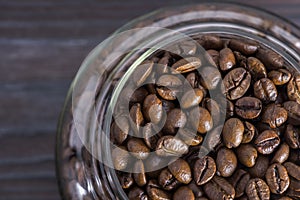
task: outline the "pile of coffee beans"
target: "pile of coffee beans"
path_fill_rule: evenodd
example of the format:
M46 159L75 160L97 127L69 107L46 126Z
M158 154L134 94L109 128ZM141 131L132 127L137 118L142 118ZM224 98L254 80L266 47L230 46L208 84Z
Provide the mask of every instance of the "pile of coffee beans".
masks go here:
M206 35L193 36L194 41L181 41L168 50L160 50L136 68L129 81L138 88L133 91L125 86L118 99L129 101L129 108L116 105L117 114L112 122L110 137L115 146L112 150L112 160L121 186L130 200L203 200L208 199L215 200L238 199L260 200L277 199L285 200L300 199L300 76L279 54L251 40L221 37L217 35L210 34Z

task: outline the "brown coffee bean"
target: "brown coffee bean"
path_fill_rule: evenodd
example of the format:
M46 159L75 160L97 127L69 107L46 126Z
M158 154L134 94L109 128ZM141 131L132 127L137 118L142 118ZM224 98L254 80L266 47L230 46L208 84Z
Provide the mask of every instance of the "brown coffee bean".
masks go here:
M173 200L181 200L186 199L191 200L195 200L195 197L192 190L186 186L183 186L179 188L175 191L173 198Z
M201 187L197 187L199 186L194 182L196 181L192 181L186 186L192 190L196 199L199 200L199 198L204 196L204 192L202 188Z
M270 154L277 148L280 143L280 139L278 135L277 135L275 131L271 130L267 130L258 135L259 136L255 139L254 143L258 152L262 154Z
M268 73L268 78L272 80L272 82L276 85L283 85L287 83L288 83L291 78L291 74L288 70L284 69L281 69L277 70L273 70Z
M288 197L282 197L279 199L277 200L294 200Z
M172 102L167 100L161 99L162 105L163 108L166 113L170 113L168 112L171 111L174 107L175 109L175 104Z
M141 86L143 84L150 74L151 74L154 63L153 61L145 61L137 67L134 71L132 75L132 79L134 83L138 86Z
M222 79L222 77L219 71L216 67L209 66L205 66L205 67L200 68L199 72L200 74L200 82L203 86L206 89L211 90L216 89L219 83Z
M220 53L217 51L213 49L208 50L206 52L207 54L207 58L210 64L214 66L218 66L219 65L219 61Z
M192 40L188 40L179 42L178 46L180 50L180 55L191 55L191 56L195 54L196 53L198 44L195 42L197 41L195 41L191 39Z
M299 126L300 124L300 104L296 103L298 102L292 101L287 101L283 103L284 108L287 110L288 114L288 122L293 125Z
M214 176L214 178L206 184L205 184L203 188L205 192L209 199L214 200L221 200L219 199L225 200L229 200L234 199L235 195L235 191L233 187L227 180L223 178L218 176Z
M221 148L218 152L217 154L216 163L218 171L222 177L227 177L231 176L236 169L237 165L237 160L236 156L233 151L227 148Z
M225 88L225 92L226 96L229 100L235 100L243 96L247 91L250 85L251 81L251 76L249 72L248 72L243 68L237 68L232 70L224 77L223 82Z
M142 103L144 99L148 94L148 91L143 87L139 87L141 88L136 89L132 94L130 97L130 102L135 103Z
M236 51L238 51L245 55L250 55L256 53L256 52L258 49L258 45L251 41L247 40L243 40L231 39L229 45L230 48Z
M156 73L157 75L168 74L169 70L169 68L171 65L173 59L172 58L170 54L166 54L165 56L160 59L159 60L157 65L155 65L156 67Z
M128 164L130 155L124 146L120 146L115 148L112 150L112 159L114 166L116 170L122 170L126 168Z
M148 196L149 196L150 200L171 200L171 195L162 189L161 189L156 180L150 180L146 188Z
M268 77L267 76L267 72L265 67L262 62L258 59L254 57L248 57L247 62L247 69L248 69L250 73L252 78L256 81L260 79Z
M224 71L228 70L234 67L236 63L235 57L231 49L227 48L225 48L220 51L219 64L221 70Z
M257 118L260 114L262 110L262 103L259 99L252 97L243 97L239 99L238 99L235 104L235 110L237 115L245 119L252 119Z
M197 41L201 47L202 46L205 49L212 49L219 50L223 47L223 43L220 37L216 35L210 34L206 34L208 35L204 35L200 37Z
M132 138L128 140L127 145L128 150L132 155L138 159L146 159L149 155L150 151L149 149L143 141L144 140L136 138Z
M131 187L133 185L134 181L132 177L132 175L133 174L124 172L119 174L118 173L119 183L120 181L121 186L123 189L127 189Z
M249 199L254 200L269 200L270 198L270 191L268 186L262 179L258 178L254 178L249 181L247 187L246 185L246 190L245 190L247 195Z
M300 166L297 165L291 162L286 162L283 164L285 168L286 168L289 175L299 181L300 181Z
M192 72L190 74L189 72L187 76L186 77L187 82L188 82L192 88L194 88L198 87L199 82L198 77L199 79L198 75L195 74L197 73Z
M291 79L288 84L287 87L287 92L288 96L291 101L296 101L299 105L300 103L300 75L297 75L292 78Z
M276 128L281 126L286 121L288 117L288 113L281 105L277 104L269 104L264 111L262 115L262 122L265 123L270 124L268 125L272 128Z
M198 106L194 108L189 112L189 116L188 116L190 120L189 122L198 132L203 134L212 129L213 125L213 121L211 116L209 112L204 108Z
M143 138L146 145L151 149L155 149L156 147L156 145L158 141L162 136L162 133L160 132L156 133L158 132L156 131L154 125L152 123L148 123L144 126L143 131Z
M130 189L128 193L128 196L129 200L147 200L149 199L146 193L143 189L138 187L133 187L135 188Z
M238 51L234 51L234 53L236 60L237 66L242 67L246 69L247 67L247 57L246 57L239 52Z
M227 119L233 116L234 114L234 105L230 100L226 99L226 119Z
M277 99L277 95L278 95L276 87L272 81L270 79L266 78L262 78L256 82L255 83L253 87L254 87L254 95L258 98L264 102L267 102L274 101Z
M271 165L266 172L266 180L271 192L277 194L281 194L287 190L289 185L289 177L287 171L285 167L278 163L275 163Z
M134 172L133 177L135 181L136 184L141 187L145 185L146 185L147 181L147 180L145 172L144 164L142 160L139 160L135 162L134 167Z
M260 48L256 54L257 58L261 60L267 68L267 69L271 70L275 70L283 67L284 61L284 60L281 55L278 54L271 50L268 50Z
M156 150L156 154L160 156L180 156L187 153L188 151L188 145L178 138L176 138L173 136L164 136L160 138L157 144Z
M254 166L248 169L248 170L252 177L254 177L263 178L265 175L266 170L267 170L269 165L269 161L268 157L262 155L258 155L257 160L256 158L256 162Z
M271 163L283 163L288 159L289 155L289 147L286 143L282 143L279 147L277 151L275 153L271 161Z
M300 199L300 191L293 190L289 188L286 192L286 195L292 198L293 199L298 199L296 200Z
M161 171L161 168L168 165L172 158L158 156L158 155L152 153L145 161L144 159L144 165L147 172L147 176L151 178L157 178L159 175Z
M186 73L194 70L199 68L200 67L202 63L200 59L201 58L195 57L188 57L180 60L173 64L172 67L174 73Z
M117 118L115 122L112 123L111 130L111 137L110 137L114 144L121 145L127 138L129 130L129 124L127 118L125 116L121 116ZM117 123L118 121L118 125ZM120 128L121 127L123 128Z
M215 147L221 143L221 135L223 128L223 127L224 126L220 125L218 126L207 133L205 139L205 144L208 150L213 151L215 150Z
M182 85L182 82L179 77L178 77L174 75L169 74L165 74L161 76L160 76L158 80L157 81L157 86L164 87L174 88L178 87Z
M250 179L250 175L245 171L241 169L238 169L229 179L229 181L235 189L235 197L240 197L244 194L245 190L246 187Z
M202 100L204 95L202 90L197 88L193 90L189 90L183 94L183 95L180 102L181 104L180 103L181 108L185 109L188 108L198 105Z
M169 170L170 169L163 169L160 173L158 179L159 184L163 187L163 189L167 190L171 190L178 187L180 184L180 183L173 175Z
M218 103L214 100L210 98L205 98L202 102L202 107L208 110L211 115L211 116L213 120L213 124L215 125L219 124L222 117L224 117L224 115L222 115L220 107Z
M195 162L193 170L194 178L196 184L198 185L202 185L206 183L212 179L216 171L216 166L215 162L212 157L206 156L204 157L198 158Z
M258 132L255 126L252 124L246 121L245 123L244 121L244 128L245 128L242 141L243 144L251 142L255 135L256 137L258 134Z
M182 183L187 184L190 182L191 182L192 178L191 170L189 164L184 160L180 158L178 159L170 164L169 164L168 168L173 175L178 181Z
M178 90L176 89L170 89L166 87L157 87L156 90L157 92L160 96L161 97L166 100L175 100L178 94Z
M179 129L178 133L181 140L185 142L186 144L190 146L194 146L198 145L202 142L203 138L201 135L198 135L196 130L192 130L187 128L183 128Z
M256 149L250 144L241 144L237 149L237 156L241 164L245 165L247 167L252 167L254 166L258 155Z
M289 188L292 190L296 191L300 191L300 181L292 177L290 177L290 183Z
M223 137L223 143L224 143L226 147L231 148L235 147L234 148L238 147L241 143L243 138L244 128L244 126L242 122L237 118L230 118L225 122L222 133Z
M155 124L157 124L162 120L163 114L162 102L161 101L155 94L149 94L145 99L143 105L143 113L146 120Z
M178 108L174 108L176 109L172 109L167 115L166 121L163 128L163 132L169 134L175 134L177 131L177 129L185 126L187 119L186 115Z
M284 137L288 145L293 149L300 149L300 129L295 127L292 125L288 124L288 125L286 129Z
M141 135L139 134L141 126L144 124L144 119L141 108L141 104L137 103L138 104L135 104L131 107L130 112L131 121L130 122L132 123L130 123L133 130L136 136L137 136Z

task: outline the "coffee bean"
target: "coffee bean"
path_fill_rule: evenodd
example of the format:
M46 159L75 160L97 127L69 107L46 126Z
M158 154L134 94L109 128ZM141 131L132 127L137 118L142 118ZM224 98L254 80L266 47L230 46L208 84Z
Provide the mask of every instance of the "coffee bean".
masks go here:
M284 108L287 110L288 114L288 122L293 125L299 126L300 124L300 104L296 103L298 102L292 101L287 101L283 103Z
M124 172L119 174L118 173L118 177L121 185L123 189L127 189L131 187L133 185L134 181L132 177L132 175L133 174Z
M135 135L139 136L140 134L140 129L141 127L144 123L144 119L141 108L141 104L137 103L138 104L134 104L131 108L130 111L131 123L130 123L133 130L135 134Z
M234 53L236 60L237 66L242 67L246 69L247 67L247 57L243 55L239 52L238 51L234 51Z
M115 122L114 121L111 127L111 140L112 140L114 144L121 145L127 138L129 130L129 124L127 118L125 116L121 116L116 119L116 120L118 123L118 124ZM121 127L123 128L120 128Z
M143 138L146 145L151 149L155 149L156 147L156 145L158 141L162 136L162 133L160 132L157 133L157 132L154 127L152 123L148 123L144 126L143 131Z
M178 132L180 139L186 143L186 144L190 146L194 146L198 145L202 142L203 138L201 135L198 135L196 130L192 130L187 128L183 128L178 131Z
M192 190L186 186L183 186L179 188L175 191L173 198L173 200L181 200L186 199L191 200L195 200L195 197Z
M275 131L271 130L267 130L258 135L259 136L255 139L254 143L258 152L264 154L270 154L277 148L280 143L280 139L278 135L277 135Z
M224 144L229 148L234 148L238 147L241 143L243 138L244 128L244 126L242 122L237 118L231 118L226 121L222 131L223 139Z
M150 74L151 74L154 63L153 61L145 61L145 62L138 66L137 67L134 71L132 75L132 79L134 83L138 86L141 86L146 80Z
M144 115L143 115L147 121L151 122L155 124L157 124L162 120L163 114L162 102L161 101L155 94L149 94L145 99L143 105L143 111Z
M191 182L186 186L192 190L196 199L199 200L199 198L204 196L204 192L202 188L201 187L197 187L199 186L194 182L196 181L193 181Z
M227 119L233 116L234 114L234 105L230 100L226 99L226 119Z
M236 68L232 70L224 77L223 82L225 88L225 92L226 96L229 100L235 100L243 96L247 91L250 85L251 81L251 76L249 72L248 72L243 68Z
M204 35L197 40L197 41L201 47L202 46L205 49L212 49L219 50L223 47L223 43L220 37L216 35L210 34L206 34L208 35Z
M142 103L144 99L148 94L148 91L143 87L139 87L141 88L136 89L132 94L130 97L130 102L135 103Z
M247 69L248 69L250 73L252 78L256 81L260 79L268 77L267 76L267 72L265 67L262 62L258 59L254 57L248 57L247 62Z
M286 143L282 143L279 147L272 159L271 163L283 163L288 159L289 155L289 147Z
M254 200L269 200L270 198L270 191L268 186L262 179L258 178L254 178L249 181L247 187L246 185L246 190L245 190L247 195L249 199Z
M224 71L228 70L234 67L236 63L235 57L231 49L227 48L225 48L220 51L219 64L221 70Z
M147 178L146 177L144 165L142 160L139 160L135 162L134 166L134 170L135 174L134 172L133 176L136 184L141 187L145 185L146 185L147 181Z
M251 142L255 135L256 137L258 134L258 132L255 126L252 124L246 121L245 123L244 121L244 128L245 128L242 141L243 144Z
M258 98L264 102L266 102L275 101L277 98L277 91L276 87L272 81L270 79L266 78L262 78L256 82L255 83L253 87L254 87L254 95Z
M239 99L238 99L235 104L235 110L237 115L245 119L252 119L256 118L260 115L262 108L262 103L259 99L252 97L243 97Z
M218 200L222 199L223 200L227 200L234 199L235 195L235 191L233 187L228 181L223 178L218 176L214 176L214 178L206 184L205 184L203 188L205 192L209 199L214 200Z
M257 58L260 59L269 70L275 70L283 67L284 62L283 57L271 50L268 50L260 48L256 54Z
M167 118L163 128L163 132L167 133L168 134L172 134L172 135L176 133L178 128L184 127L186 123L187 119L186 115L180 110L182 109L174 108L176 109L172 109L167 115Z
M207 109L211 115L211 116L213 120L213 124L215 125L219 124L221 119L224 115L221 112L221 110L219 104L214 100L210 98L205 98L202 102L202 107Z
M231 176L236 169L237 165L237 160L236 156L233 151L227 148L221 148L218 152L217 154L216 163L218 171L222 177L227 177Z
M126 168L128 164L129 160L129 156L130 156L128 152L124 146L120 146L115 148L112 150L112 158L114 166L116 170L122 170Z
M158 155L151 153L146 160L144 160L145 165L144 165L147 172L147 176L151 178L157 178L159 175L163 166L167 166L168 164L172 159L172 158L158 156Z
M190 74L189 72L187 76L186 77L187 82L188 82L192 88L196 88L197 87L199 82L198 77L199 79L198 75L195 74L197 73L192 72Z
M194 165L193 171L195 183L198 185L202 185L206 183L212 179L216 171L216 166L215 162L212 157L206 156L197 159Z
M220 53L217 51L213 49L208 50L206 51L207 55L207 60L208 58L209 64L210 64L214 66L218 66L219 65L219 61Z
M291 162L286 162L283 164L285 168L286 168L289 175L299 181L300 181L300 166L297 165Z
M160 156L181 156L182 154L186 154L188 151L188 145L178 138L176 138L173 136L164 136L160 138L157 144L156 150L156 154Z
M288 197L282 197L279 199L277 200L294 200Z
M179 77L178 77L174 75L169 74L165 74L161 76L160 76L156 84L158 85L156 86L161 86L165 87L174 88L178 87L182 85L182 82Z
M219 83L222 79L221 75L219 71L216 67L209 66L205 66L205 67L200 68L199 72L200 74L200 82L203 86L206 89L211 90L216 89Z
M148 196L149 196L150 200L171 200L171 195L162 189L161 189L156 180L150 180L146 188Z
M300 75L296 75L295 77L291 78L291 79L288 84L287 87L287 92L288 96L291 101L296 101L299 105L300 103Z
M211 116L209 112L204 108L198 106L194 108L189 112L189 116L190 121L189 121L194 128L197 129L198 132L203 134L212 129L213 125L213 121Z
M178 187L180 184L180 183L173 175L169 170L170 169L165 169L161 171L159 175L158 180L159 184L163 187L163 189L167 190L171 190Z
M250 55L256 53L256 52L258 49L258 45L251 41L247 40L248 41L244 40L231 39L229 45L230 48L236 51L238 51L245 55Z
M213 151L215 150L215 147L221 143L221 135L223 128L223 126L221 125L219 126L218 126L210 131L206 134L205 141L204 145L206 146L208 150Z
M257 157L255 165L248 170L252 177L254 177L263 178L265 175L266 170L267 170L269 165L269 161L268 157L262 155L258 155L258 157Z
M258 156L257 153L256 149L250 144L241 144L237 149L237 156L241 164L245 165L247 167L253 167L255 164L257 156Z
M250 175L245 171L241 169L238 169L229 179L229 181L235 189L235 196L236 198L240 197L244 194L245 190L246 187L250 179Z
M292 177L290 177L290 183L289 188L292 190L296 191L300 191L300 181Z
M178 46L180 50L180 55L191 55L191 56L195 54L196 53L198 44L197 45L196 41L192 40L189 40L185 41L179 42Z
M194 70L199 68L200 67L202 63L200 59L197 57L188 57L180 60L173 64L172 67L174 73L186 73Z
M267 106L262 115L262 122L269 124L270 127L272 128L276 128L281 126L286 121L288 117L288 113L281 105L277 104L271 104Z
M204 95L202 90L197 88L193 90L188 90L188 91L184 93L181 99L181 108L185 109L188 108L198 105L202 100Z
M294 126L289 124L286 129L284 137L288 145L293 149L300 149L300 129L295 127Z
M136 187L132 188L128 193L128 196L129 200L147 200L149 199L146 193L143 189L138 187Z
M271 192L277 194L281 194L287 190L290 182L289 179L289 177L287 171L285 167L278 163L274 163L267 169L266 174L266 180Z
M160 96L161 97L166 100L175 100L178 94L178 90L176 89L170 89L166 87L157 87L156 90L157 92Z
M189 164L184 160L180 158L178 159L170 164L169 164L168 168L169 170L178 181L182 183L187 184L190 182L191 182L192 178L191 170Z
M268 73L268 78L272 80L272 82L276 85L283 85L287 83L288 83L291 78L291 74L288 70L284 69L281 69L277 70L273 70Z
M128 150L132 155L138 159L146 159L149 155L150 151L149 149L143 141L144 140L136 138L132 138L128 140L127 145Z
M171 65L173 59L172 58L170 54L166 54L165 56L160 59L159 60L157 65L155 65L156 67L156 73L157 75L168 74L169 70L169 68Z
M175 104L172 102L167 100L161 99L162 105L162 107L166 113L170 113L168 112L171 111L174 107L175 109Z

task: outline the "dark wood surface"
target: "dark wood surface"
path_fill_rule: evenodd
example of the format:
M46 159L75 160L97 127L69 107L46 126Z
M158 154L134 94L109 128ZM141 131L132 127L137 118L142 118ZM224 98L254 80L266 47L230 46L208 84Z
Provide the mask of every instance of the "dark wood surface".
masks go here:
M129 1L111 0L0 0L0 199L11 200L35 200L39 199L46 200L60 199L55 176L55 161L54 156L56 125L61 108L70 83L85 56L100 42L120 26L138 16L164 6L182 4L180 0L150 0L133 0ZM300 26L300 0L294 0L253 0L247 2L269 10L279 15L284 16ZM202 1L188 1L189 3Z

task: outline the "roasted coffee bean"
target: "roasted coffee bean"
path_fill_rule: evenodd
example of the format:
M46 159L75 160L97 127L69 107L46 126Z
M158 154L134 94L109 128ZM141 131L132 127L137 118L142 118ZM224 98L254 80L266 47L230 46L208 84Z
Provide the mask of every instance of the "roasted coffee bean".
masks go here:
M187 119L187 118L184 112L181 111L181 109L175 108L176 109L172 109L167 115L167 118L163 128L163 132L167 133L168 134L172 134L172 135L176 133L178 128L184 127L186 123Z
M294 200L288 197L282 197L277 200Z
M169 70L169 68L171 65L173 59L172 58L170 54L166 54L165 56L160 59L159 60L157 65L156 66L156 74L159 75L164 74L168 74Z
M202 46L205 49L212 49L219 50L223 47L223 43L220 37L216 35L210 34L206 34L208 35L204 35L200 37L197 41L201 47Z
M199 146L194 146L190 147L188 154L184 155L184 157L183 158L189 163L193 166L193 165L197 159L205 156L210 152L207 149L207 148L202 145L197 145Z
M262 103L259 99L252 97L243 97L239 99L238 99L235 104L235 110L237 115L245 119L252 119L256 118L260 115L262 108Z
M131 123L130 123L133 130L135 134L135 135L139 136L140 129L141 127L144 123L144 118L142 113L141 104L137 103L138 104L133 105L130 110Z
M243 138L244 128L242 121L237 118L230 118L225 122L222 133L223 139L224 144L229 148L238 147L241 143Z
M258 49L258 45L251 41L247 40L248 41L244 40L231 39L229 45L230 48L236 51L238 51L245 55L250 55L256 53L256 52Z
M300 199L300 191L297 191L289 188L286 192L286 195L294 199L298 199L296 200Z
M216 89L219 83L222 79L221 75L219 71L216 67L208 66L204 67L203 67L199 70L200 76L200 82L203 86L206 89L211 90Z
M247 68L250 72L252 78L256 81L260 79L268 77L267 76L267 72L265 67L262 62L258 59L254 57L248 57L247 62Z
M157 92L160 96L161 97L166 100L174 100L176 99L178 94L178 90L176 89L170 89L166 87L157 87L156 90Z
M189 122L198 132L203 134L212 129L213 125L213 121L211 116L209 112L204 108L198 106L194 108L189 112L189 116L188 116L190 120Z
M134 166L134 170L135 174L134 172L133 176L136 184L141 187L145 185L146 185L147 181L146 175L145 172L144 164L142 160L139 160L135 162Z
M287 162L283 164L285 168L286 168L289 175L299 181L300 181L300 166L297 165L291 162Z
M132 94L130 97L130 102L135 103L139 103L143 102L144 98L148 95L148 91L143 87L139 87L141 88L136 89Z
M197 45L196 41L192 40L189 40L185 41L179 42L178 46L180 50L180 55L191 55L191 56L195 54L196 53L198 44Z
M219 61L219 65L221 70L224 71L228 70L234 67L236 63L235 57L231 49L227 48L225 48L220 51Z
M129 125L127 118L125 116L121 116L117 118L115 122L112 123L111 130L111 137L110 137L114 144L121 145L127 138L129 131L130 128ZM118 121L118 125L117 123Z
M138 86L141 86L143 84L150 74L151 74L154 63L153 61L145 61L145 62L138 66L134 71L132 75L132 79L134 83Z
M149 199L146 193L143 189L138 187L135 187L129 190L131 191L128 192L128 196L129 200L149 200Z
M294 164L300 165L300 151L297 149L290 149L290 153L288 161L289 160L291 162L296 163Z
M144 115L143 115L147 121L151 122L155 124L157 124L162 120L163 114L162 102L161 101L155 94L149 94L145 99L143 105L143 111Z
M288 84L287 87L287 92L288 96L291 101L296 101L299 105L300 103L300 75L297 75L292 78L291 79Z
M247 91L250 85L251 81L251 76L249 72L248 72L243 68L236 68L232 70L224 77L223 82L225 88L225 92L226 96L229 100L235 100L243 96Z
M249 199L254 200L269 200L270 198L270 191L268 186L263 180L259 178L254 178L256 179L251 179L246 187L246 193Z
M193 181L191 182L186 186L192 190L196 199L199 200L199 198L204 196L204 192L202 188L203 187L198 187L198 185L194 182L196 181Z
M204 145L206 146L208 150L213 151L215 150L215 147L221 143L221 135L223 128L223 126L221 125L219 126L218 126L210 131L206 134L205 141Z
M296 191L300 191L300 181L292 177L290 177L290 183L289 188L292 190Z
M192 88L194 88L198 87L199 82L198 77L199 79L198 75L195 74L197 73L192 72L190 73L186 76L187 83L188 82Z
M291 74L288 70L284 69L281 69L277 70L273 70L268 73L268 78L276 85L283 85L287 83L288 83L291 78Z
M167 192L162 189L161 189L156 180L150 180L146 188L148 196L149 196L150 200L171 200L171 195Z
M214 65L212 66L217 66L219 65L219 61L220 53L217 51L213 49L209 49L211 50L207 50L208 58L207 58L210 64Z
M156 84L158 85L156 86L161 86L165 87L174 88L178 87L182 85L182 82L179 77L174 75L169 74L165 74L161 76L160 76Z
M236 169L237 165L237 159L235 153L231 150L225 147L223 148L222 148L218 151L216 161L217 169L221 176L226 177L227 177L231 176Z
M234 51L235 59L236 57L237 66L245 68L247 68L247 57L243 55L239 52L238 51Z
M163 108L166 113L170 113L168 112L171 111L174 107L175 109L175 104L173 102L162 99L161 98L162 106Z
M194 70L199 68L200 67L202 63L200 59L201 58L195 57L188 57L180 60L173 64L172 67L174 73L186 73Z
M134 181L132 177L132 175L133 174L124 172L119 174L118 173L118 177L121 185L123 189L127 189L131 187L133 185Z
M187 153L188 151L188 145L186 144L180 139L173 136L162 136L164 137L160 138L157 144L156 150L156 154L160 156L180 156Z
M286 129L284 137L287 143L290 147L290 148L295 149L300 149L300 129L295 127L295 126L289 124Z
M194 165L193 171L195 183L198 185L202 185L206 183L212 179L216 171L216 166L215 162L212 157L206 156L197 159Z
M229 200L234 199L235 195L235 191L233 187L228 181L223 178L218 176L214 176L214 178L206 184L205 184L203 188L205 192L209 199L214 200L221 200L219 199L225 200Z
M230 100L226 99L226 119L232 117L234 114L234 105Z
M271 161L271 163L283 163L288 159L289 155L289 147L286 143L282 143L279 147L277 151L275 153Z
M192 190L188 187L187 186L183 186L179 188L175 191L173 198L173 200L181 200L186 199L191 200L195 200L195 197Z
M274 84L270 79L266 78L262 78L256 82L255 83L253 87L254 87L254 95L258 98L264 102L276 101L278 93L277 92L276 86Z
M259 136L255 139L254 143L258 152L262 154L270 154L277 148L280 143L280 139L278 135L277 135L275 131L271 130L267 130L258 135Z
M146 144L144 143L142 139L134 138L132 138L128 140L127 144L127 148L130 153L135 157L138 159L146 159L149 155L150 151Z
M197 88L193 90L188 90L188 91L184 93L181 99L181 108L185 109L188 108L198 105L202 100L204 95L202 90Z
M169 170L178 181L182 183L187 184L190 182L191 182L192 178L191 170L189 164L184 160L180 158L178 159L170 164L169 164L168 168Z
M126 168L128 164L130 155L124 146L120 146L115 148L112 150L112 159L114 166L116 170L122 170Z
M266 174L266 180L271 192L277 194L281 194L287 190L290 182L289 179L289 177L287 171L285 167L278 163L274 163L267 169Z
M203 138L201 135L198 135L196 130L194 130L186 128L181 128L183 129L179 129L178 133L181 140L185 142L186 144L190 146L194 146L198 145L202 142Z
M292 101L287 101L283 103L284 108L287 110L288 114L288 122L293 125L299 126L300 124L300 104L296 103L298 102Z
M156 147L156 145L159 139L162 137L162 133L160 132L157 133L157 130L156 132L155 128L152 123L148 123L144 126L143 131L143 138L146 145L151 149L155 149Z
M163 189L167 190L171 190L178 187L180 184L180 183L173 175L169 170L170 169L163 169L160 173L158 179L159 184L163 187Z
M144 165L147 172L147 176L151 178L157 178L159 175L161 171L161 168L168 165L168 163L174 158L170 157L171 158L166 157L162 157L157 155L153 153L145 160L144 161L145 165Z
M257 58L260 59L269 70L275 70L283 67L284 61L284 60L281 55L278 54L271 50L267 50L262 48L260 48L256 54Z
M219 105L216 101L210 98L205 98L202 102L202 107L206 108L209 112L210 113L213 120L213 124L216 125L218 125L219 124L221 119L224 115L222 115L220 106Z
M250 179L250 175L245 171L241 169L238 169L229 179L229 181L235 189L235 197L240 197L244 194L245 190L246 187Z
M245 165L247 167L253 167L255 165L256 159L258 155L257 154L257 150L250 144L241 144L237 149L237 156L241 164Z
M258 157L257 157L255 165L248 170L252 177L256 177L261 178L265 176L265 173L268 168L269 164L269 160L268 157L262 155L258 155Z
M288 117L288 113L281 105L277 104L269 104L266 108L262 114L262 122L265 123L270 124L268 125L272 128L276 128L280 126L284 123L285 123Z
M251 142L255 135L256 137L258 134L258 132L255 126L249 122L245 121L247 122L244 122L244 129L245 127L242 141L243 144Z

